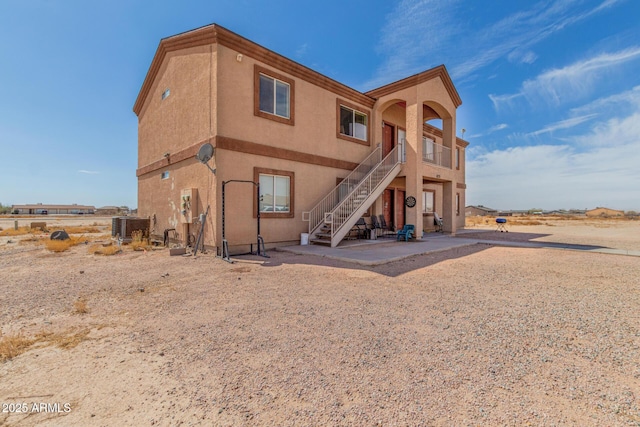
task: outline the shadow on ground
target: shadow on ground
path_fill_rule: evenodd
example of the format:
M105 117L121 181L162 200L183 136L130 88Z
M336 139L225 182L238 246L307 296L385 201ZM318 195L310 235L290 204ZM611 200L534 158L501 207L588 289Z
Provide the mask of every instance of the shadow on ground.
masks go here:
M535 239L551 236L551 234L530 233L516 232L501 232L480 231L476 232L465 232L455 236L457 238L471 239L490 242L532 243L541 247L580 250L609 249L604 246L592 245L572 244L559 242L537 241Z
M397 261L391 261L385 264L369 266L327 258L315 255L303 255L274 251L267 253L271 257L267 259L255 255L232 256L232 259L239 263L246 262L261 262L261 266L266 268L287 265L331 266L333 268L353 269L368 271L391 277L396 277L411 271L431 266L438 263L448 260L460 258L471 255L492 247L494 245L482 243L478 243L473 245L455 248L423 255L416 255Z

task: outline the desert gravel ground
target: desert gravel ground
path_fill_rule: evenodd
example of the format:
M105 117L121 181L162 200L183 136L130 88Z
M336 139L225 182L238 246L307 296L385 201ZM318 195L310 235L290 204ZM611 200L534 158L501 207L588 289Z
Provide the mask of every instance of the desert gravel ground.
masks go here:
M228 264L210 255L171 258L165 249L108 256L89 255L84 244L57 255L34 243L19 244L0 241L0 325L3 336L58 336L58 340L41 340L21 355L0 363L0 405L27 403L28 413L0 412L0 425L107 426L179 425L257 426L415 426L533 425L538 426L640 426L640 258L564 250L497 247L481 244L368 268L321 258L270 251L271 259L245 257L240 263ZM640 249L640 223L611 224L607 233L585 223L579 231L563 225L511 226L508 239L531 233L537 239ZM73 305L79 298L87 303L88 314L76 314ZM51 405L47 410L33 411L42 403Z

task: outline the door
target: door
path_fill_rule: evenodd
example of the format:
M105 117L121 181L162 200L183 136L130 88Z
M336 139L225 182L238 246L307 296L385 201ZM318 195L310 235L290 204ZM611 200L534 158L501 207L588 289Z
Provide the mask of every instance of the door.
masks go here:
M406 192L403 190L396 190L396 197L395 222L397 229L402 229L405 224L405 196Z
M383 124L383 158L394 148L395 144L394 136L395 132L394 126L390 125L384 121Z
M383 215L387 226L393 228L393 210L394 212L393 205L394 205L393 200L393 190L385 189L383 195Z

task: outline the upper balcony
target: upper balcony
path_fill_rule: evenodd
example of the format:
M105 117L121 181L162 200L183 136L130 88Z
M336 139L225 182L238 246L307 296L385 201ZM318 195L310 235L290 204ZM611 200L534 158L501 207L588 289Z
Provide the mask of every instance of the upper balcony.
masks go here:
M451 161L451 150L450 148L437 143L429 138L423 137L423 161L429 163L433 164L450 169L452 168Z

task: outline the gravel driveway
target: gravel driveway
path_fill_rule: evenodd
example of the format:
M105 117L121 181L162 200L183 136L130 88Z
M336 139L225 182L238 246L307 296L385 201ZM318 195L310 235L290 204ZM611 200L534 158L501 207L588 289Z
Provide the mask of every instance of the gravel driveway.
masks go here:
M248 258L232 265L211 256L169 257L167 251L127 252L111 257L89 255L83 245L57 255L35 246L29 250L0 249L0 323L4 336L20 333L27 338L46 333L80 337L78 344L64 348L42 341L21 355L0 364L0 403L70 404L69 412L0 413L0 425L218 425L222 426L395 425L512 425L639 426L640 416L640 258L547 249L506 248L478 245L374 267L363 267L315 257L272 252L269 261ZM87 302L88 314L74 313L74 303L79 297Z

